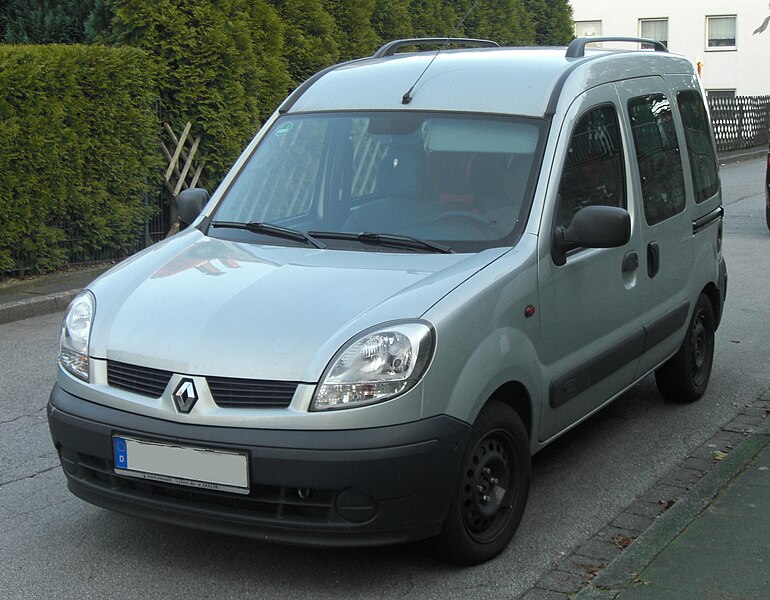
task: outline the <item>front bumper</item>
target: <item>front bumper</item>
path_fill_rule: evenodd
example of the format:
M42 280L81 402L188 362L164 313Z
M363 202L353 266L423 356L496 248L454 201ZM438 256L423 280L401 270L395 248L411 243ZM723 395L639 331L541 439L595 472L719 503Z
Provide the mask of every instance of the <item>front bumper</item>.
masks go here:
M128 514L194 528L295 544L350 546L387 544L428 537L439 534L459 472L461 460L471 426L445 415L406 424L361 430L323 431L265 430L180 424L117 410L83 400L55 386L52 390L48 406L49 427L72 493L93 504ZM117 433L143 439L245 452L249 455L250 493L245 496L119 476L114 473L112 435Z

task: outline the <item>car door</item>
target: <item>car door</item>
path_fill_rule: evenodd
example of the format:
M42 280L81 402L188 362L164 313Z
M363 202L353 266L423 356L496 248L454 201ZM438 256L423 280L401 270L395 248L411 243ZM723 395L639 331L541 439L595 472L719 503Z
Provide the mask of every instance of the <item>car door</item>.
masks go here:
M543 442L571 425L622 391L633 382L643 342L639 319L641 300L637 284L641 244L637 215L629 194L628 164L620 121L621 106L614 87L610 84L592 89L576 99L567 113L558 141L542 219L539 243L539 278L541 337L539 353L544 375L543 406L539 435ZM559 226L566 226L580 208L596 204L617 206L628 210L631 216L631 238L624 246L615 248L576 248L567 253L565 264L559 265L551 257L553 230Z
M640 360L638 376L644 375L676 351L682 341L687 318L692 307L691 276L693 260L693 233L692 220L688 206L693 204L691 185L685 185L682 150L686 146L678 120L675 98L662 77L654 76L617 83L618 94L626 109L623 121L629 140L633 179L632 194L641 200L642 209L638 220L643 244L638 284L642 301L642 324L645 331L644 352Z

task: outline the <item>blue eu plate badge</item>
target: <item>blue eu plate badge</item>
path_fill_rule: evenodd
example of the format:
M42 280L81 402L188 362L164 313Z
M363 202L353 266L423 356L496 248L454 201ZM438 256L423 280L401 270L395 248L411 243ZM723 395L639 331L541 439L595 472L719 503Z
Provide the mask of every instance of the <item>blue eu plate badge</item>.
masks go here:
M118 437L114 437L113 441L115 468L124 469L128 468L128 460L126 441L123 439Z

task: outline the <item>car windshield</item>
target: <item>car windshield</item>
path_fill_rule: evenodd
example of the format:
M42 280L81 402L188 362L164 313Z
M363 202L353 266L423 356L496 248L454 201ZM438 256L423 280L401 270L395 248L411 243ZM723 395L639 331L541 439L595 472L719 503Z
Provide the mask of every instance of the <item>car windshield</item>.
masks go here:
M426 240L458 252L479 251L488 247L513 245L520 235L529 210L546 122L535 119L400 111L390 112L322 113L284 116L276 121L243 166L216 209L208 234L221 238L280 244L294 243L288 235L267 237L274 225L322 240L325 247L367 251L378 245L390 250L399 246L399 237L412 240L403 247L430 252Z

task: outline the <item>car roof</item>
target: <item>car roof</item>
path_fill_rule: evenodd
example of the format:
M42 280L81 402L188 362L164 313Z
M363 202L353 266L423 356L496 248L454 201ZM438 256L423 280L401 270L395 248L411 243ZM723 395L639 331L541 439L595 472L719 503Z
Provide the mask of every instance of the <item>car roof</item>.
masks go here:
M412 52L361 59L332 67L316 75L293 93L279 110L284 113L353 110L392 110L397 109L507 114L542 117L554 112L562 94L573 97L591 87L611 81L664 73L694 73L689 59L665 52L592 50L571 58L566 48L480 48L443 50L439 52ZM403 96L414 85L409 104L402 103Z

